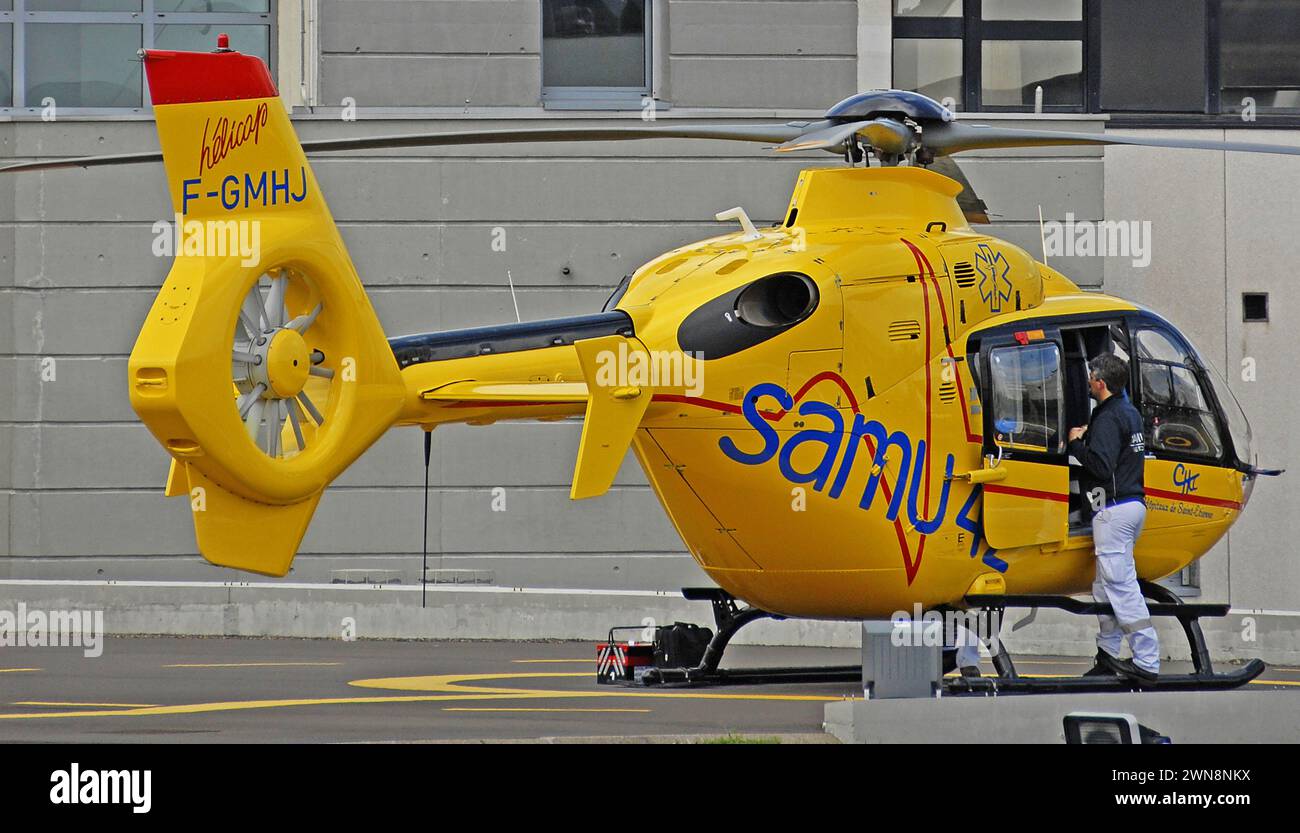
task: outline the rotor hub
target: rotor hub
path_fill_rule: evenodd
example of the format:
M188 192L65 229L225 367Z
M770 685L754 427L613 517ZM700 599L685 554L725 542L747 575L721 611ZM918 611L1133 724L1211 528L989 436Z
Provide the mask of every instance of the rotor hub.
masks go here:
M263 350L265 357L261 367L265 368L266 382L269 393L282 398L294 397L303 390L310 373L311 363L311 351L302 335L293 329L281 328L266 336L266 343L255 348L255 355Z

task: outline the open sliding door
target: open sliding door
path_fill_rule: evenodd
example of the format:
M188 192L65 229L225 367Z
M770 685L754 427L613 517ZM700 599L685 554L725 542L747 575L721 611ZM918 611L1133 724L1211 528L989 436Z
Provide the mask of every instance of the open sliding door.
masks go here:
M981 362L985 370L985 454L992 458L990 467L999 473L984 483L983 522L985 536L990 546L999 550L1062 541L1068 536L1069 468L1067 464L1063 359L1064 354L1058 331L1037 329L986 339L981 346Z

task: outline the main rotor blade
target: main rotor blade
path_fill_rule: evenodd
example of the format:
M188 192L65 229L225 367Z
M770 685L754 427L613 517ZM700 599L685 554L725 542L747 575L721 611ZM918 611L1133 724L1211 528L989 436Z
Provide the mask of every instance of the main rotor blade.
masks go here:
M376 149L500 143L613 141L661 138L692 138L780 144L798 136L811 127L804 122L782 124L728 124L696 125L686 123L607 127L583 127L504 129L387 135L362 138L305 141L301 143L306 154ZM25 162L0 167L0 173L105 166L162 161L162 153L150 152Z
M950 122L942 124L927 126L922 136L922 145L937 155L945 155L976 149L1092 145L1126 145L1171 148L1300 155L1300 146L1187 139L1130 137L1113 135L1036 130Z
M164 159L160 151L148 153L138 153L80 157L54 160L41 160L11 164L0 168L0 173L77 168L83 168L152 162L160 162Z
M430 146L501 143L615 141L660 138L692 138L756 142L770 144L779 144L798 136L810 127L804 123L755 125L739 124L734 125L718 124L709 125L667 124L609 127L584 127L508 129L393 135L356 139L319 140L302 143L308 153L319 152Z
M782 153L806 150L826 150L837 151L842 149L843 143L870 122L864 120L832 125L803 133L777 146L775 150Z
M880 151L898 156L905 154L916 142L915 136L910 128L892 119L879 118L829 126L807 132L777 147L777 152L786 152L817 149L839 152L845 141L855 134L861 135L867 144Z
M836 150L851 133L862 131L870 144L893 154L895 144L912 138L909 128L885 118L838 125L825 121L754 125L738 124L689 125L663 124L634 126L509 129L402 134L353 139L303 141L302 146L308 154L375 149L503 143L613 141L661 138L691 138L754 142L777 145L781 151L815 149ZM950 122L925 126L920 143L938 156L976 149L1076 145L1123 145L1300 155L1300 147L1256 143L1126 137L1112 135L1032 130ZM162 161L161 152L147 152L24 162L0 167L0 173L107 166Z

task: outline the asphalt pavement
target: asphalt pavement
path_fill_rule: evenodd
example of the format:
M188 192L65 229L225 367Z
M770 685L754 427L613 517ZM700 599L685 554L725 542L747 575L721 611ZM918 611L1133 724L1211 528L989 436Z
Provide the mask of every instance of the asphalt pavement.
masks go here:
M851 682L651 689L596 685L595 645L584 642L494 642L360 641L285 639L107 637L101 657L87 657L77 648L6 648L0 652L0 742L180 743L191 742L453 742L616 738L646 741L751 740L800 742L821 741L824 704L861 694L860 686ZM736 646L727 650L727 667L846 665L860 661L858 650ZM1080 674L1091 664L1078 658L1033 657L1016 660L1021 674ZM1272 667L1251 688L1262 686L1300 691L1300 669Z

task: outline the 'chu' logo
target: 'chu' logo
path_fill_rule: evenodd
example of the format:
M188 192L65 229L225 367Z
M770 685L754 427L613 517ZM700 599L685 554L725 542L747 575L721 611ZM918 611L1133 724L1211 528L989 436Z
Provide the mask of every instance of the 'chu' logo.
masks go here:
M1197 491L1196 480L1200 477L1199 473L1194 474L1184 465L1180 463L1176 466L1173 475L1173 484L1180 488L1182 494L1186 495Z

